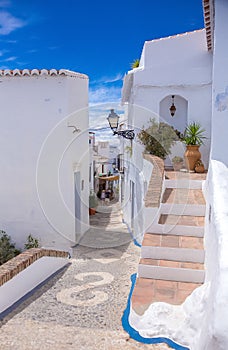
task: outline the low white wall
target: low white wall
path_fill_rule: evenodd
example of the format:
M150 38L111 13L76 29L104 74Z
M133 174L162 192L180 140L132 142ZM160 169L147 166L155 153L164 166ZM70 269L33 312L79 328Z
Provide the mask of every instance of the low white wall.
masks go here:
M54 273L69 263L69 260L64 258L48 257L42 257L29 266L24 270L7 282L0 287L0 313L4 311L11 306L34 288L44 281Z
M127 223L132 229L134 237L138 243L142 243L143 236L148 227L152 224L158 210L158 208L146 208L144 202L150 180L152 175L153 169L153 164L147 160L143 159L143 148L139 143L134 143L132 158L128 156L128 161L126 161L127 169L125 176L125 195L124 193L125 203L123 209L124 219ZM131 180L135 185L135 192L131 194L130 184ZM132 222L132 201L134 201L134 219Z
M201 332L195 349L200 350L224 350L228 349L228 310L227 306L228 296L228 237L227 233L228 229L228 168L222 163L218 161L212 160L210 164L210 169L207 178L207 182L205 188L205 196L207 200L207 211L205 233L206 263L206 280L210 285L209 295L206 310L206 314L202 324Z
M215 15L214 20L215 25L214 30L214 39L213 62L213 84L212 89L213 93L212 100L212 140L211 153L212 158L220 161L228 165L228 152L223 150L227 149L227 140L228 142L227 134L228 120L227 116L228 108L228 83L227 74L224 74L224 68L226 68L228 63L228 52L227 39L224 33L227 33L228 29L228 23L227 19L228 15L228 2L225 0L217 0L213 2Z

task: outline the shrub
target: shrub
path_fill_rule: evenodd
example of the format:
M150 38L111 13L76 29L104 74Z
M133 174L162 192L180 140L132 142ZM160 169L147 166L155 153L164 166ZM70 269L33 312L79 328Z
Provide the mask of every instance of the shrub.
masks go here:
M135 59L131 64L131 67L132 69L137 68L139 67L140 61L139 59Z
M176 130L171 126L163 122L157 123L154 118L149 121L150 125L147 129L143 128L139 134L138 132L138 138L141 143L145 146L145 152L152 154L159 157L163 159L170 153L171 147L174 143L174 142L179 140L180 132Z
M89 202L89 208L96 208L98 204L97 198L96 194L92 191L90 191Z
M179 156L176 156L172 158L172 162L175 163L179 163L183 162L183 158Z
M24 246L25 249L38 248L39 248L39 242L37 238L34 238L30 233L28 237L27 236L27 241Z
M10 236L7 235L5 231L0 230L0 265L4 264L4 263L21 253L21 251L15 247L15 244L11 242L11 240Z

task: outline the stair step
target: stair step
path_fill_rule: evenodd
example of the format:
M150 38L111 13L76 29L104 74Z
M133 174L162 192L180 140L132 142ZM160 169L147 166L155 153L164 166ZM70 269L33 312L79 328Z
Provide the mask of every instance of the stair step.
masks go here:
M199 249L203 250L204 248L204 242L203 238L199 237L185 236L172 235L166 234L158 234L146 233L143 239L142 246L166 247L178 248Z
M189 269L200 270L204 270L204 265L203 263L189 262L183 261L167 260L143 258L141 258L139 264L142 265L146 265L162 267L179 268Z
M204 221L205 217L204 216L200 216L182 215L178 215L168 214L170 215L165 214L161 214L159 219L158 224L178 225L195 226L204 226Z
M178 204L162 203L160 209L160 214L171 215L176 215L195 216L204 216L205 214L206 207L205 205L201 205L193 204L195 205L189 204Z
M204 235L204 227L202 226L195 226L177 225L157 224L153 224L148 228L147 233L150 234L150 233L157 234L162 234L177 235L188 236L203 237Z
M171 188L166 188L163 195L162 202L162 203L191 204L196 204L205 205L205 201L202 190L201 189Z
M140 262L139 266L138 267L138 276L143 278L147 278L161 280L171 281L184 282L199 283L203 283L205 278L205 274L204 270L198 269L174 267L160 266L153 265L153 262L145 264ZM149 260L151 259L146 259Z
M178 282L174 281L153 279L138 277L136 281L131 300L133 310L141 315L146 311L151 303L158 302L164 302L176 305L182 304L185 300L195 289L201 285L201 283Z
M183 180L200 181L204 181L206 178L207 174L205 173L192 173L180 171L165 171L165 175L167 179L174 180L179 180L177 181Z
M195 262L200 263L204 263L205 254L204 250L197 249L181 248L166 247L146 246L143 245L141 248L141 257L144 258L168 260L178 261Z
M190 180L186 179L182 180L176 179L178 180L165 180L165 188L177 188L194 189L202 189L203 180Z

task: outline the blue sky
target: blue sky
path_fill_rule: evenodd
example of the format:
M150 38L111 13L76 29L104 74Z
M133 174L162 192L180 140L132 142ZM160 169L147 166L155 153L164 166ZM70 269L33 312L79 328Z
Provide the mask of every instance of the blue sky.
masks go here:
M189 1L177 0L116 0L112 2L105 0L89 1L67 0L63 1L43 0L0 0L0 68L65 68L81 72L89 75L91 90L91 102L100 102L113 101L119 98L119 88L122 84L122 77L130 68L130 63L140 56L144 41L192 30L202 28L203 24L202 1L198 0Z
M140 57L144 41L202 28L203 24L202 0L185 1L181 0L117 0L113 2L105 0L85 0L81 1L75 0L56 1L52 0L0 0L0 69L27 68L54 68L58 69L64 68L88 74L90 81L90 104L95 105L102 103L118 102L120 99L123 75L130 69L131 62ZM104 108L112 105L106 105Z

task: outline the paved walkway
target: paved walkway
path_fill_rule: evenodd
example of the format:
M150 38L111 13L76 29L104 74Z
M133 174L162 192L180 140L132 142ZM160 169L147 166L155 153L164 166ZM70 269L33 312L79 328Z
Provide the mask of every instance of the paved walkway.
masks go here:
M126 226L121 223L120 209L117 204L113 207L102 209L110 213L103 221L100 228L94 226L78 246L74 248L74 253L69 265L51 279L31 296L22 303L17 308L1 321L0 344L0 350L69 350L73 349L80 350L93 350L148 349L165 350L170 348L166 344L150 345L142 344L130 339L127 333L122 330L121 318L126 305L130 287L130 276L137 271L140 252L140 248L136 247L130 239ZM105 249L94 248L94 246L106 246ZM112 231L113 237L107 237ZM97 217L92 219L96 221L100 213Z

